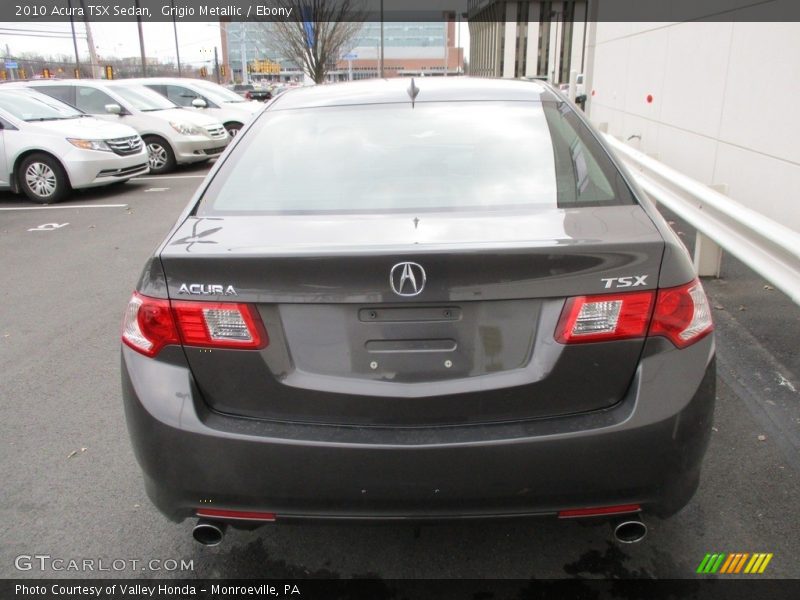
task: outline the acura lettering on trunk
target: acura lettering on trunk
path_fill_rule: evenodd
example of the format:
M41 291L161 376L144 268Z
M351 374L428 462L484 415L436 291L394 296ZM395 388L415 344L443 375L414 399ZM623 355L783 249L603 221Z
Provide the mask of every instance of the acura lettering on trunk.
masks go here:
M193 536L204 545L220 543L225 527L298 519L439 519L508 517L613 518L619 541L639 541L646 531L641 514L669 517L688 503L695 491L711 429L715 392L714 335L708 302L683 245L575 106L544 82L459 78L394 79L302 88L279 96L232 143L146 265L125 312L122 334L122 394L131 438L150 499L170 520L198 519Z
M182 283L179 288L177 293L181 294L204 295L237 295L235 288L231 285L209 284L188 284Z

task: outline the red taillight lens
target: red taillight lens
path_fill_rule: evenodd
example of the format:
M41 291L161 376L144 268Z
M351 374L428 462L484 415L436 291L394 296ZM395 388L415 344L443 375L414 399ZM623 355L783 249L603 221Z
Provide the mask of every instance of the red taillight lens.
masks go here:
M172 305L182 341L185 345L218 348L260 349L268 344L267 333L255 308L248 304L175 301Z
M260 349L268 345L268 335L256 309L251 305L239 303L220 303L181 301L171 303L167 300L147 297L135 292L125 312L122 337L123 342L135 350L149 357L155 356L164 346L181 343L185 345L212 348Z
M657 335L667 337L677 348L684 348L699 340L713 330L713 325L708 300L699 281L694 280L686 285L654 291L572 297L566 302L556 329L555 338L559 343L568 344L635 338Z
M245 94L245 98L248 99L252 99L252 95L250 91L246 91Z
M154 356L166 345L178 343L178 334L168 300L147 297L134 292L124 315L122 341L132 348L148 356Z
M639 512L642 507L638 504L629 504L627 505L620 505L601 507L562 510L558 512L558 518L564 518L587 517L622 514Z
M654 313L650 329L650 335L659 335L667 337L676 347L683 348L697 341L714 330L709 303L701 284L697 279L685 285L659 290Z
M219 519L232 519L241 520L264 521L275 521L276 517L275 513L248 511L200 508L196 510L196 516L201 517Z
M568 344L624 339L642 337L646 335L652 309L655 293L651 291L620 294L610 294L574 297L567 300L557 327L555 337L558 342Z

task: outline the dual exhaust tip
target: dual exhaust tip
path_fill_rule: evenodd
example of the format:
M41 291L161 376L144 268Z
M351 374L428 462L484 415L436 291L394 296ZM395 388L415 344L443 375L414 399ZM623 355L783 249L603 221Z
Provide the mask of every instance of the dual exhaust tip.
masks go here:
M636 516L617 520L612 523L613 535L618 542L628 544L636 543L642 541L647 535L647 527L642 520ZM218 546L223 540L227 525L217 521L211 521L204 519L199 519L192 531L193 538L199 543L205 546Z

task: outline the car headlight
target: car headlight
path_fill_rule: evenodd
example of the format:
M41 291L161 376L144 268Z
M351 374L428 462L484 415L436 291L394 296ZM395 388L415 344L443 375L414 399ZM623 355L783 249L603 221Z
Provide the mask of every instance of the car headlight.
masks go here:
M79 139L73 138L67 138L67 141L77 148L89 150L106 151L112 152L112 149L102 140Z
M203 135L203 130L196 126L186 123L178 122L170 122L170 125L179 133L185 135Z

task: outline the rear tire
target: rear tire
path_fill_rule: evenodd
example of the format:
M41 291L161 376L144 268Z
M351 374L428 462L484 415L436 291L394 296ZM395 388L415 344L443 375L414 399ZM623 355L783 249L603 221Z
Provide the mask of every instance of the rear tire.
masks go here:
M150 173L155 175L167 173L175 169L176 165L176 161L174 153L168 142L159 136L145 136L143 139L148 151L148 164L150 168Z
M226 123L224 125L230 137L232 138L236 137L243 126L243 124L234 122Z
M36 153L25 158L20 165L17 174L17 180L22 191L31 201L42 204L48 204L60 202L67 196L70 190L70 184L66 173L60 163L53 157L43 153Z

